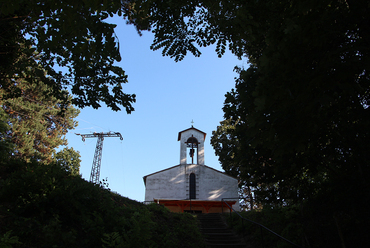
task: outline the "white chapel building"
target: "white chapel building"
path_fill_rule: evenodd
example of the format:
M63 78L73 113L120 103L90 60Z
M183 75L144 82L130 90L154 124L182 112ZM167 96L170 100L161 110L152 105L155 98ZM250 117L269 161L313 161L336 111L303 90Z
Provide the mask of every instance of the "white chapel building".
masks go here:
M145 176L143 177L145 186L145 202L155 202L163 205L171 211L176 212L214 213L231 211L225 202L226 201L234 210L239 211L238 190L238 180L222 172L205 165L204 154L204 142L207 134L193 127L178 133L178 141L180 141L180 164Z

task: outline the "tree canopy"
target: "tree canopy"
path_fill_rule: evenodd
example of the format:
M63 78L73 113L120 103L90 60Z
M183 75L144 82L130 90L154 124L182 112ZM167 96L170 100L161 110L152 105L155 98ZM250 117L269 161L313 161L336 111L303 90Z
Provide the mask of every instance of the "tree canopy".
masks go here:
M57 164L73 175L80 175L80 163L81 161L79 152L74 150L73 148L65 147L60 151L56 153L55 153L54 157L56 164Z
M72 106L69 94L65 91L58 92L58 95L63 95L64 100L58 99L52 86L53 82L52 78L48 77L46 73L36 59L29 58L26 54L22 54L18 59L20 60L27 59L30 66L19 72L17 78L8 79L4 78L2 81L9 86L0 88L0 105L5 114L4 119L8 125L8 129L1 130L2 136L9 142L13 143L12 155L27 161L31 159L35 159L51 163L54 149L62 145L66 145L67 142L64 136L69 130L74 128L78 125L74 118L78 115L79 111ZM37 74L37 78L32 78Z
M369 171L368 156L369 145L366 140L370 137L366 127L370 124L369 113L369 82L370 78L369 43L370 39L369 18L366 14L370 6L364 1L311 1L295 2L287 1L276 3L269 1L262 15L255 13L252 20L259 27L252 39L241 38L240 44L245 43L243 51L252 64L248 70L240 70L235 89L226 94L224 110L226 119L213 135L212 143L226 171L235 172L243 179L256 188L262 201L273 202L286 201L299 202L342 182L347 182L352 188L361 187L368 188L367 172ZM254 7L258 6L260 2L255 2Z
M91 106L95 108L100 107L100 103L104 102L107 106L116 111L124 107L129 114L133 109L132 104L135 100L135 95L123 93L122 84L127 83L127 76L122 68L115 65L116 62L121 60L118 41L114 33L115 25L103 21L114 14L125 17L129 23L133 23L140 15L133 10L133 3L116 0L103 2L97 1L77 1L65 0L56 2L32 0L31 1L7 0L1 2L0 21L0 68L0 77L2 89L6 89L33 63L32 59L35 50L41 55L37 57L38 62L52 80L48 81L57 97L64 100L65 95L60 95L61 89L69 89L73 95L73 103L79 107ZM39 74L27 78L37 81ZM139 30L147 27L136 25ZM26 55L23 60L18 59L22 55ZM142 20L141 25L145 24Z

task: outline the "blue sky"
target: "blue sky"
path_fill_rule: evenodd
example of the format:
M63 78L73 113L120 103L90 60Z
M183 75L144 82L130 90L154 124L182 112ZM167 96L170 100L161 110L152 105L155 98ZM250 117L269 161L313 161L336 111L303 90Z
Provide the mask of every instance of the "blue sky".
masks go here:
M128 75L129 83L123 86L123 92L136 94L138 100L134 104L135 111L129 115L124 111L115 112L104 106L97 110L90 108L84 108L76 119L79 123L78 127L67 134L68 146L80 152L82 162L80 170L84 179L89 180L97 138L86 139L85 143L74 133L113 132L120 132L123 137L123 142L118 138L108 138L104 139L100 179L107 179L111 190L117 192L123 196L139 201L144 201L145 187L143 181L143 176L179 164L180 156L180 145L177 139L177 133L190 127L193 119L195 128L207 133L205 144L205 165L223 171L210 143L212 132L223 118L222 110L225 93L234 87L237 74L232 70L236 66L247 66L246 61L239 60L228 52L221 58L217 57L214 47L203 48L201 56L197 58L190 54L182 61L177 63L171 58L162 56L161 51L150 51L150 46L154 36L149 32L144 32L140 38L133 26L126 25L124 20L112 19L118 25L115 31L119 39L122 61L117 64L122 67Z

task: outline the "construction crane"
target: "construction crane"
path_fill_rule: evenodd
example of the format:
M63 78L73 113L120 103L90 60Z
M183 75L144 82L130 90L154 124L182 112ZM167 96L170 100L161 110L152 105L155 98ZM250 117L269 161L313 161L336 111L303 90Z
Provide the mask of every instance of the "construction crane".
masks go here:
M119 137L121 141L123 139L122 135L118 132L108 132L104 133L104 132L99 133L93 132L95 133L87 134L80 134L76 133L76 135L80 135L82 137L82 141L85 141L86 138L98 138L95 151L92 167L90 178L90 182L97 184L101 181L99 181L100 174L101 162L102 154L103 142L105 137Z

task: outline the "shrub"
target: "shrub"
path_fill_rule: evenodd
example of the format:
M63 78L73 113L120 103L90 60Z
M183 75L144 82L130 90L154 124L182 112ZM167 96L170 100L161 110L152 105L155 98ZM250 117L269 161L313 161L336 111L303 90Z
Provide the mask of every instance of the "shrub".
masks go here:
M30 248L37 247L120 247L202 247L202 240L194 218L187 214L175 214L155 204L147 206L114 193L104 188L100 185L96 185L86 181L79 176L73 176L56 164L41 164L37 162L28 163L16 160L0 163L0 237L3 237L1 243L4 247L26 247Z

